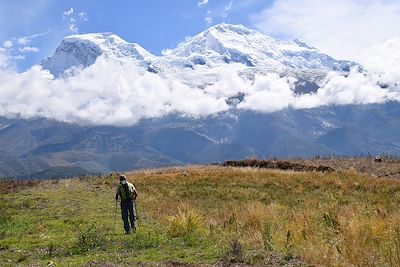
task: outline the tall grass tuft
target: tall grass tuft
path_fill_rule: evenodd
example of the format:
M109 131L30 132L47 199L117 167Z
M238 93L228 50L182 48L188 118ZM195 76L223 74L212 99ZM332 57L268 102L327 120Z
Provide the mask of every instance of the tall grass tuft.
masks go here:
M76 243L72 246L71 254L78 254L87 252L94 249L104 249L106 246L106 242L105 233L99 229L96 225L96 223L94 223L90 225L85 225L81 226L81 229L78 234Z
M128 248L138 250L143 250L147 249L158 248L158 247L166 242L166 238L164 234L158 230L154 229L152 229L152 230L141 227L132 235L131 235L126 244Z
M271 226L270 223L266 222L264 225L262 234L263 240L264 249L268 251L272 251L274 250L274 246L272 238Z
M207 236L208 232L205 226L205 218L195 211L189 208L185 208L180 210L177 214L173 215L168 218L168 228L167 233L169 237L174 238L181 238L186 244L190 246L194 245L199 242L202 238Z

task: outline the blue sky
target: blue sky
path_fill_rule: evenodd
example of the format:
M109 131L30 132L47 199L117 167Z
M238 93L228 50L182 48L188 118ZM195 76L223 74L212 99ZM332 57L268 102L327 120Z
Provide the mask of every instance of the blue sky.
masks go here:
M252 27L251 17L269 6L273 1L267 0L178 0L171 1L163 0L149 0L145 1L133 0L106 1L92 0L78 1L54 0L0 0L0 43L14 58L20 70L24 70L34 64L38 64L44 56L51 55L64 36L76 33L103 32L113 32L129 42L137 42L153 54L159 55L162 49L174 47L188 36L192 36L212 25L222 22L241 24Z
M298 38L328 54L338 59L347 59L365 63L371 50L389 40L400 37L400 0L394 0L225 0L121 0L115 1L93 0L0 0L0 54L6 54L20 72L39 62L45 57L51 55L65 36L78 33L103 32L113 32L129 42L136 42L155 55L159 55L162 49L173 48L187 37L192 36L215 24L223 22L248 26L278 39L291 40Z

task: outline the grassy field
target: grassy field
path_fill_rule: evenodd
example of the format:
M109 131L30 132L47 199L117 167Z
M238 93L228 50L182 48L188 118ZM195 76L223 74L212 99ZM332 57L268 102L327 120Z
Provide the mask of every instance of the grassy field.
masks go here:
M128 180L134 182L139 192L138 200L139 228L134 235L124 236L119 210L114 228L115 201L113 192L118 180L113 176L21 183L0 182L0 266L115 266L165 266L222 266L269 265L311 266L315 265L332 266L400 266L400 180L374 177L359 174L355 171L340 171L327 174L312 172L298 172L244 168L228 168L213 166L140 171L127 174Z

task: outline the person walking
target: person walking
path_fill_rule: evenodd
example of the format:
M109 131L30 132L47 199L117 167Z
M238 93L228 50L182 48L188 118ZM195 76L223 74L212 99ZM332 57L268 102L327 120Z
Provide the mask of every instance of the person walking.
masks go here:
M117 187L115 197L117 202L119 197L121 200L120 202L122 219L124 224L125 234L130 234L136 231L136 226L135 222L136 218L136 212L135 201L137 197L137 191L134 185L128 182L125 175L119 175L119 179L120 181Z

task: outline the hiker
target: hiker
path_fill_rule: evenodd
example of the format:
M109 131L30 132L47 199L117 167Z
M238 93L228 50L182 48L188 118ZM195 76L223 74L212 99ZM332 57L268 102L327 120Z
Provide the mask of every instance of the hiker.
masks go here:
M137 196L137 192L135 186L127 181L125 175L119 175L120 182L116 190L116 202L120 196L121 201L120 202L122 218L124 224L125 234L131 234L132 230L134 233L136 230L135 220L136 218L136 209L134 201Z

